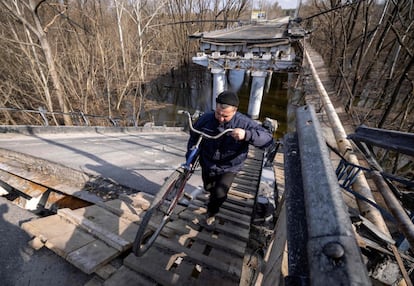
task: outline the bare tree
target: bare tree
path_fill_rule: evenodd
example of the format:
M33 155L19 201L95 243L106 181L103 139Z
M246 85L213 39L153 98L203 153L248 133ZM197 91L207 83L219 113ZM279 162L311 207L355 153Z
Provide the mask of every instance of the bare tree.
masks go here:
M336 75L337 94L342 97L344 103L356 121L370 126L412 132L414 119L414 95L413 91L414 57L414 41L413 36L414 21L413 4L412 0L392 1L385 1L381 5L376 1L365 0L342 3L342 1L325 1L313 0L311 5L306 7L307 15L300 16L311 19L314 29L312 37L312 44L320 51L330 68L331 75ZM411 171L407 172L412 166L412 162L404 156L387 152L383 152L377 150L376 155L382 163L382 167L389 172L412 175Z
M385 1L383 5L379 5L376 1L357 1L344 5L339 1L318 1L314 0L312 13L321 15L316 18L312 18L317 29L314 33L312 43L320 49L331 67L333 73L338 71L339 95L343 92L347 109L353 113L357 120L374 126L400 129L405 130L411 120L409 115L405 118L406 124L394 124L401 121L407 108L406 104L411 102L411 86L413 66L413 56L414 42L412 38L413 30L413 25L412 1ZM330 47L329 51L325 47Z
M82 124L75 115L79 113L103 116L110 119L120 118L125 125L139 125L141 117L145 115L146 98L160 91L156 78L163 74L175 71L180 67L190 68L191 57L198 49L197 43L188 40L188 36L197 31L210 30L214 29L214 19L219 20L222 28L223 21L235 20L246 11L247 1L180 0L158 1L154 0L138 1L122 0L100 1L68 0L36 0L13 1L0 0L1 9L0 26L1 33L0 40L0 59L3 81L0 82L0 98L5 105L20 109L35 109L39 106L45 106L48 111L71 112L71 117L65 115L64 124ZM16 117L9 112L5 115L7 122L16 123ZM26 112L25 122L37 120L35 115ZM54 124L63 124L58 118L54 118ZM217 10L215 15L211 8L216 5ZM190 77L190 73L180 78Z
M32 49L34 59L37 63L35 64L41 69L42 69L42 64L39 52L41 52L48 70L40 70L39 73L42 79L47 100L46 101L48 107L52 112L54 108L52 100L52 95L56 96L60 109L64 113L63 117L65 125L72 125L71 117L67 114L69 110L59 75L56 66L53 53L39 15L41 6L45 2L44 0L38 1L33 0L23 1L10 1L2 0L0 3L16 20L23 25L27 38L28 42L22 43L23 45L28 44L35 47L32 35L36 37L40 44L40 48ZM53 91L49 93L48 86L48 80L45 79L49 77L53 85ZM47 26L52 24L52 22L45 25Z

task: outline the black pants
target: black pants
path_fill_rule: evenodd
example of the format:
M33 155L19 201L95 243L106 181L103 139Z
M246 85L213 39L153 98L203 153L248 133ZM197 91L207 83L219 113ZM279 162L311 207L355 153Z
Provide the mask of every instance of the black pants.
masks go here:
M221 206L227 198L227 194L232 183L236 175L235 173L225 173L221 175L213 176L209 176L203 172L202 176L204 187L206 191L210 192L210 198L207 206L208 216L214 215L219 212Z

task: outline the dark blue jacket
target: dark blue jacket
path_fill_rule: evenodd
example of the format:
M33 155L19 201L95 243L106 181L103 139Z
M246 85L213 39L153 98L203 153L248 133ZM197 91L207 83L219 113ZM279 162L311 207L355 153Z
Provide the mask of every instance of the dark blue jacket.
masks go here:
M253 120L239 112L237 112L229 122L220 125L213 112L203 114L194 125L196 129L213 136L229 128L242 128L246 131L245 140L241 141L235 140L229 133L216 140L204 139L200 147L200 162L203 172L211 176L222 174L226 172L236 173L240 171L248 154L248 146L251 144L259 148L263 148L272 143L273 138L271 133ZM196 142L199 135L191 132L187 147L187 157L191 148Z

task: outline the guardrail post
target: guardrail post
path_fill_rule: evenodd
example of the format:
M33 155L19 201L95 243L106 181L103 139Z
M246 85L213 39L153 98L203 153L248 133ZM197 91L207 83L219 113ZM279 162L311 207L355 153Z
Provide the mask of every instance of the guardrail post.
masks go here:
M44 126L49 126L48 120L46 116L46 112L48 112L42 107L40 106L38 107L39 113L41 116L44 122Z
M110 117L108 117L108 119L114 127L117 127L118 126L117 121Z
M89 121L85 115L81 110L80 112L79 112L84 121L87 127L88 126L90 125Z
M371 285L366 267L363 263L361 253L355 238L353 228L344 203L335 173L330 161L327 146L322 134L322 131L313 106L308 105L298 108L296 112L296 126L298 137L306 214L308 238L307 249L308 261L311 285Z

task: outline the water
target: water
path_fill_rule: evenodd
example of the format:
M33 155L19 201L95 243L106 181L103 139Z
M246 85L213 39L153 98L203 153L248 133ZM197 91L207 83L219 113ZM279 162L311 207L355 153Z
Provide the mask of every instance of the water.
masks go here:
M259 117L258 121L263 121L267 117L278 121L278 128L276 133L276 137L280 138L286 133L287 129L287 117L288 91L287 87L288 75L285 73L273 73L270 86L267 91L265 86L265 88L262 100ZM239 110L243 113L247 114L250 92L251 80L246 80L246 81L242 88L238 93L240 100L240 105Z
M185 124L185 118L177 114L177 110L182 109L190 111L192 113L197 110L206 112L211 110L212 82L212 76L208 70L206 69L194 73L188 78L180 81L175 78L164 79L157 84L157 90L161 90L155 97L162 108L150 109L144 113L143 118L148 118L157 125L165 125L169 126ZM288 128L287 108L288 102L288 73L272 73L271 80L269 87L266 82L258 121L263 121L266 117L277 120L278 124L278 128L276 134L276 138L281 138L287 132ZM251 83L251 78L245 74L243 80L237 79L242 83L237 93L240 99L239 111L247 115ZM269 77L265 79L268 81Z

